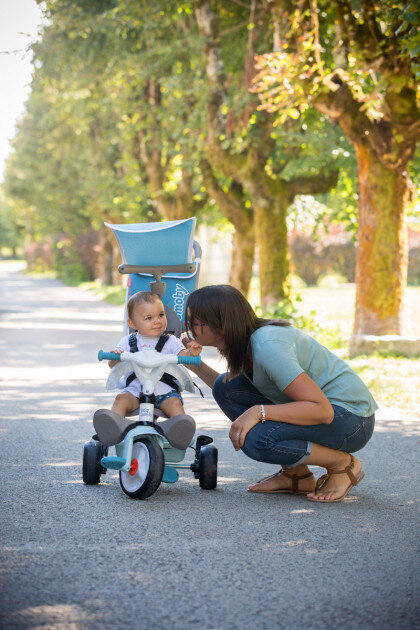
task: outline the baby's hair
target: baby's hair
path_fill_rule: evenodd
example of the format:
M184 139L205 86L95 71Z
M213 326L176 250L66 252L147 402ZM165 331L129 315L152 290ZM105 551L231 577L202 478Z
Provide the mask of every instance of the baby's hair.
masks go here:
M138 305L146 303L152 303L157 300L160 300L159 296L149 291L139 291L129 298L127 305L127 315L129 319L132 319L135 310Z

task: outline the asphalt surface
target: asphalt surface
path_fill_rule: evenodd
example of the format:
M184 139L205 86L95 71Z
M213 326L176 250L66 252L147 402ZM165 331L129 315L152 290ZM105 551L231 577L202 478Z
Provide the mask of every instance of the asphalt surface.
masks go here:
M318 505L298 496L247 494L247 484L276 470L273 466L257 463L234 451L227 437L228 423L204 386L205 399L187 393L184 406L195 416L200 432L211 434L219 450L219 482L216 491L202 491L188 470L175 485L163 485L146 501L132 501L122 492L116 472L108 472L99 486L84 486L81 476L83 444L93 433L91 418L96 408L109 406L114 395L104 389L108 368L95 360L99 348L111 349L121 335L122 309L99 301L94 295L49 279L32 279L21 274L13 263L0 263L0 309L1 389L0 412L1 465L1 517L0 628L57 628L61 629L138 628L147 630L236 629L413 628L418 622L419 607L416 598L416 561L417 515L415 500L416 439L414 419L380 410L375 435L359 456L367 476L343 504ZM217 366L215 354L207 351L206 356Z

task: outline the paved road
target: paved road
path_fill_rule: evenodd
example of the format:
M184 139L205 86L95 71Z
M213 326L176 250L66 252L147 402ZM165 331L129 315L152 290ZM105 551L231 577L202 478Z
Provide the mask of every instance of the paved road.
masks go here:
M410 419L380 413L377 432L361 455L367 477L344 504L316 506L302 497L246 494L247 484L273 470L234 452L227 439L227 423L206 390L206 399L187 394L186 407L195 415L200 431L212 434L220 452L219 484L216 491L201 491L191 474L184 473L179 484L163 486L147 501L132 501L121 492L116 474L108 473L99 487L86 487L81 480L82 445L92 434L91 418L94 409L108 405L113 395L104 391L107 367L94 361L99 347L110 348L121 334L121 309L102 303L89 293L61 285L57 280L25 278L10 264L0 264L0 307L1 389L0 412L2 509L1 516L2 570L0 574L1 627L78 629L121 628L203 630L374 628L410 629L418 619L415 585L416 510L414 501L415 437Z

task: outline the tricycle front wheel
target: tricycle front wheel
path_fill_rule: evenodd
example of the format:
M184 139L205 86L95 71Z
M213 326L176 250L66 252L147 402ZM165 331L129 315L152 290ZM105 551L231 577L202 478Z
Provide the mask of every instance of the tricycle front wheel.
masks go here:
M164 457L162 449L155 440L146 438L141 438L133 444L131 466L129 471L120 471L119 475L121 488L130 498L137 499L145 499L151 496L157 489L161 482L164 470Z

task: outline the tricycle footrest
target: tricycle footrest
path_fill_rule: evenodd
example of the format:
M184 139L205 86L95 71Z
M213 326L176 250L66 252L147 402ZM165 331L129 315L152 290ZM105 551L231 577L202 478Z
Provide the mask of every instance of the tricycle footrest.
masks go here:
M174 483L178 480L179 476L178 471L175 469L169 466L165 465L163 477L162 478L162 482L167 483Z
M122 457L110 456L105 456L107 457L103 457L101 461L101 465L107 468L118 470L120 470L124 467L126 463L126 459Z

